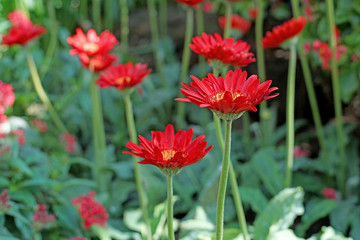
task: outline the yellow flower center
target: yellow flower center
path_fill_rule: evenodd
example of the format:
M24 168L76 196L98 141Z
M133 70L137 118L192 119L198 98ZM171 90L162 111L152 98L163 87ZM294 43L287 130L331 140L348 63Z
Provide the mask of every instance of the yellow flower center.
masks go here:
M121 77L117 79L116 80L115 82L119 85L124 85L124 83L126 84L130 82L131 80L131 78L127 76L125 77Z
M84 50L87 51L94 53L99 49L99 48L98 44L90 42L86 43L85 43L83 47Z
M163 150L162 152L163 160L166 161L171 160L169 159L173 158L176 153L176 151L172 149L167 149L169 150Z
M219 93L218 93L210 98L210 101L213 102L218 102L222 100L224 98L225 92L221 92ZM245 95L240 92L231 92L233 102L236 98L237 98Z

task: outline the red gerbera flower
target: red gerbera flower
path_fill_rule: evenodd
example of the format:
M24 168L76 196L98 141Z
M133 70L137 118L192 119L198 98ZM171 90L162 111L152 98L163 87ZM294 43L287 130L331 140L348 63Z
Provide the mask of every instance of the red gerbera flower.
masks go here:
M79 205L78 209L80 213L81 218L84 220L84 225L85 229L89 229L93 224L97 224L98 225L103 226L107 225L108 215L104 206L93 197L95 197L95 193L90 191L87 195L82 195L79 197L72 199L71 201L73 205Z
M74 55L82 53L86 54L88 56L94 56L98 54L104 54L109 53L118 42L113 34L107 30L102 32L99 37L94 29L89 30L85 36L84 32L79 28L76 29L76 34L72 36L67 38L67 42L75 49L70 49L70 55Z
M136 86L141 83L144 79L152 70L147 68L148 65L139 63L135 64L131 62L125 64L121 64L114 66L109 67L109 69L101 73L99 78L95 83L101 87L99 88L111 87L115 87L119 90L127 89Z
M235 14L232 14L231 17L231 28L236 29L242 33L245 34L248 32L251 26L251 22L240 16ZM226 18L227 17L219 17L218 20L220 26L223 30L225 28Z
M174 175L183 167L196 163L208 153L213 146L206 147L207 143L203 134L192 141L193 132L192 128L187 131L179 130L175 135L173 126L170 124L166 126L165 132L157 131L152 131L152 140L150 141L139 135L140 146L137 145L131 142L127 143L126 147L135 152L125 151L122 153L131 154L145 159L139 162L141 164L149 164L157 166L167 175Z
M284 42L292 38L297 35L302 31L305 26L306 22L306 18L302 17L300 17L296 19L293 18L290 20L281 25L274 27L271 32L269 31L267 32L265 37L262 40L262 44L263 48L274 48L278 47Z
M205 0L175 0L175 1L191 6L195 6L201 2Z
M90 57L87 55L83 53L80 53L79 56L80 60L84 67L88 69L92 69L94 71L99 71L103 70L107 68L114 62L118 59L116 55L107 53L105 54L98 54L92 57Z
M252 75L247 80L247 72L239 69L227 73L225 78L221 77L217 78L213 74L209 73L207 78L200 80L192 75L191 77L194 81L189 85L182 83L185 89L181 89L181 93L188 98L183 98L175 99L180 101L191 102L202 107L207 107L218 115L219 118L230 120L237 119L246 111L250 110L254 112L258 110L254 107L263 101L276 97L278 94L269 95L279 88L275 87L269 88L272 81L268 80L261 84L260 81L256 75Z
M0 81L0 123L5 121L7 120L7 116L5 116L5 112L8 107L13 105L15 100L15 97L14 90L11 85Z
M42 34L46 33L46 29L45 28L41 26L36 24L34 25L24 13L18 10L14 10L14 11L8 14L8 19L11 21L12 25L10 29L8 34L2 36L2 44L10 46L16 44L24 45L33 39L38 37Z
M193 43L189 45L192 50L196 53L202 55L206 59L210 61L219 61L225 64L236 66L245 66L250 63L255 62L255 58L253 57L253 53L249 52L251 46L245 42L240 40L234 42L234 38L228 38L224 39L217 33L214 34L214 36L209 34L203 33L201 37L197 36L192 39Z

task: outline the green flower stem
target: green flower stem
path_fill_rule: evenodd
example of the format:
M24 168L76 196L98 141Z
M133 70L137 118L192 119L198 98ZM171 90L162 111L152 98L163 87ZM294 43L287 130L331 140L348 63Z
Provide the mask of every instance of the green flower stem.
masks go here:
M329 172L331 166L330 159L327 155L324 132L319 109L317 101L309 65L308 60L304 52L303 45L303 38L301 33L298 37L298 51L302 67L306 87L312 113L317 135L321 149L322 149L325 155L324 157ZM293 14L296 19L300 16L299 4L299 0L292 0L292 4Z
M159 5L160 11L159 18L161 26L161 34L162 38L165 38L167 35L167 4L167 0L160 0Z
M198 9L196 11L196 25L197 35L200 36L204 31L204 19L202 7L203 7L203 3L200 3L200 5ZM200 74L201 78L206 76L206 62L203 56L202 55L198 55L200 70Z
M121 44L123 51L127 51L128 47L129 29L129 8L128 10L127 0L119 0L121 12Z
M287 93L286 114L286 129L287 133L286 142L286 178L285 187L291 187L292 181L293 156L294 142L294 122L295 100L295 86L296 64L296 46L295 42L291 42L290 53L289 67L288 74Z
M167 195L167 212L168 216L167 217L168 235L168 239L171 240L175 240L174 232L173 227L173 199L172 201L173 195L172 177L173 176L169 175L167 177L168 190Z
M346 155L345 150L343 129L342 120L342 111L341 100L339 79L339 75L336 57L336 45L335 26L334 8L334 4L332 0L326 0L326 8L328 23L328 30L330 34L331 60L331 70L332 80L335 110L336 120L337 137L339 149L340 159L340 170L337 177L339 187L343 197L345 197L346 191L346 183L345 185L346 177Z
M97 33L100 33L101 29L101 7L100 0L92 0L92 14L93 22L95 29Z
M232 10L232 6L231 2L225 1L225 23L224 34L224 38L228 38L230 37L231 29L231 20Z
M185 82L188 71L190 60L190 53L191 55L189 44L191 43L192 35L193 35L194 21L193 11L192 7L188 6L186 8L186 29L184 43L183 53L182 57L182 61L180 77L180 82ZM177 127L178 129L182 129L184 127L185 123L185 106L184 102L180 101L178 101L177 110L178 121L177 122Z
M42 85L36 66L33 58L30 52L28 50L27 52L27 61L34 87L40 99L47 108L48 112L49 111L50 115L58 129L63 133L68 132L65 126L61 120L53 106L50 101Z
M53 1L48 1L47 3L46 1L47 7L47 11L50 18L51 26L49 29L50 34L50 38L48 47L46 51L46 54L40 71L42 77L45 76L49 68L57 49L58 45L58 37L57 39L58 33L58 26L56 18L56 15L53 3Z
M152 38L153 51L155 60L156 62L156 68L158 73L160 77L161 82L164 88L166 88L167 84L163 68L163 62L160 56L159 37L158 30L157 17L157 13L155 5L154 0L147 0L148 9L149 15L150 26Z
M108 29L111 33L113 30L113 21L112 23L113 17L113 0L105 0L105 15L104 13L105 17L104 24L106 29Z
M88 20L88 1L80 1L80 5L81 19L84 20Z
M232 120L225 120L225 145L224 149L222 169L220 179L218 194L217 202L216 219L216 240L222 240L223 238L224 213L224 208L226 192L227 183L230 163L231 138L231 134Z
M137 190L141 209L143 217L144 222L146 226L146 239L151 240L152 236L150 224L148 216L147 207L147 202L142 183L141 175L140 171L137 157L133 156L134 164L134 171ZM124 99L126 115L127 125L130 137L130 141L136 144L137 144L137 135L135 125L134 116L132 108L132 103L130 97L130 92L126 92L123 96L124 96Z
M264 4L263 0L257 0L258 14L256 18L255 25L256 52L256 59L259 77L261 81L265 81L266 79L265 61L264 54L264 50L262 46L261 41L263 37L263 28L264 8ZM263 101L260 105L260 122L262 137L262 146L268 146L271 144L269 128L269 119L267 105L266 101Z
M96 79L96 74L90 70L91 76L90 91L91 95L92 107L93 129L93 135L95 158L95 166L94 170L95 178L97 182L98 188L100 192L105 192L108 188L109 180L104 170L107 166L106 149L106 143L104 126L101 102L100 92L95 83Z

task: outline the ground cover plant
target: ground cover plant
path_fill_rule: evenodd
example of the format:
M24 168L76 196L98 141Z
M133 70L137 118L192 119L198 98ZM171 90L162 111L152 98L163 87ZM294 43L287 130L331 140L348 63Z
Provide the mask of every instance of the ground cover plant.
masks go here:
M0 2L0 238L6 240L112 240L142 239L223 240L360 240L360 177L359 173L360 99L360 2L356 0L290 0L80 0L16 0Z

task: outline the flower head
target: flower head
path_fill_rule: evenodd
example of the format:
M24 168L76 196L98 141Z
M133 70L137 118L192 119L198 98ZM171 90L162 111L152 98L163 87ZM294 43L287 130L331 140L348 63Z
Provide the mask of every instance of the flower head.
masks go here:
M175 0L175 1L191 6L195 6L201 2L205 0Z
M305 150L303 149L299 146L294 146L294 148L293 152L294 158L298 158L307 157L310 155L310 151L309 150Z
M247 72L239 69L227 73L225 78L221 77L215 77L212 73L208 73L208 77L201 80L193 76L190 77L194 80L190 85L182 83L185 89L181 89L181 93L187 97L176 99L177 100L187 102L191 102L201 107L206 107L216 113L220 118L230 120L237 119L246 111L250 110L255 112L258 108L254 107L263 101L276 97L278 94L269 95L279 88L275 87L269 88L272 81L268 80L261 84L257 76L253 75L247 78Z
M109 67L108 70L101 73L99 78L95 83L101 87L99 88L111 87L115 87L119 90L129 89L135 86L139 88L138 86L151 71L152 70L147 68L148 65L139 63L134 64L130 62L126 64L121 64L114 66Z
M248 13L250 18L252 19L256 19L257 16L259 11L258 12L258 8L254 7L250 8L249 7Z
M211 150L212 146L207 147L207 143L203 134L192 141L193 132L192 128L187 131L178 130L175 135L174 128L170 123L166 128L165 132L157 131L152 131L152 140L150 141L141 136L139 138L140 146L130 142L125 145L134 152L124 151L123 153L131 154L142 158L144 159L138 163L143 164L149 164L157 166L163 172L167 175L174 175L183 167L196 163L202 158Z
M0 123L5 121L7 120L7 116L5 116L5 112L8 107L13 105L15 100L15 97L14 90L11 85L0 81Z
M8 191L7 189L4 189L0 196L0 215L7 212L8 211L9 211L11 207L11 203L9 203L10 197L7 195ZM0 155L1 157L1 153Z
M92 69L94 71L101 71L107 68L114 62L118 59L116 55L112 54L99 54L92 57L90 57L87 55L83 53L80 53L79 56L81 62L84 67L88 69Z
M235 42L233 38L229 38L223 39L217 32L213 35L203 33L201 37L197 36L192 39L193 43L189 45L192 50L196 53L202 55L206 59L210 61L219 61L225 64L236 66L245 66L250 63L255 62L255 58L253 57L253 53L249 52L251 46L245 42L240 40Z
M102 226L106 226L108 218L108 215L104 206L93 197L95 197L95 193L91 191L86 195L82 195L79 197L74 198L71 200L72 204L78 206L78 209L80 213L81 218L84 220L84 227L85 229L89 229L93 224L96 224Z
M270 31L267 32L265 37L262 40L262 44L263 48L274 48L278 47L283 43L299 34L303 29L305 26L306 22L306 18L302 17L296 18L298 19L293 18L290 20L281 25L275 27Z
M249 30L251 26L251 22L240 16L235 14L232 14L231 17L231 28L239 31L243 34L246 34ZM225 29L226 17L219 17L218 20L219 24L222 29Z
M85 36L84 32L79 28L76 29L76 34L72 36L67 38L67 42L74 48L70 50L70 55L74 55L82 53L88 56L94 56L98 54L104 54L109 53L118 42L113 34L107 30L102 32L99 37L94 29L89 30Z
M336 200L337 196L337 191L335 189L331 188L324 188L322 191L322 195L326 198Z
M48 213L47 209L47 205L43 204L38 204L40 205L37 205L35 213L33 215L33 228L39 231L43 229L46 229L51 227L56 223L56 219L55 215L51 214Z
M60 141L65 145L65 149L67 153L71 154L75 153L76 149L76 141L75 139L70 133L66 132L60 135Z
M46 33L46 29L45 28L41 26L36 24L34 25L28 17L22 12L18 10L14 10L13 12L9 13L8 18L11 22L12 25L10 29L8 34L2 36L2 44L10 46L16 44L24 45L33 39L37 38L38 37L42 34Z
M330 70L330 63L329 65L331 58L331 50L330 46L326 43L319 40L317 40L313 42L313 49L318 55L322 63L322 69L326 70ZM337 43L337 47L335 53L336 59L338 62L341 58L342 54L346 52L347 50L347 48L343 45L338 42Z
M32 119L32 123L39 131L43 133L47 132L48 128L47 124L43 121L37 118L33 118L35 119Z
M16 129L12 131L11 130L11 135L15 136L19 139L18 140L19 145L24 145L26 143L25 132L23 129Z

